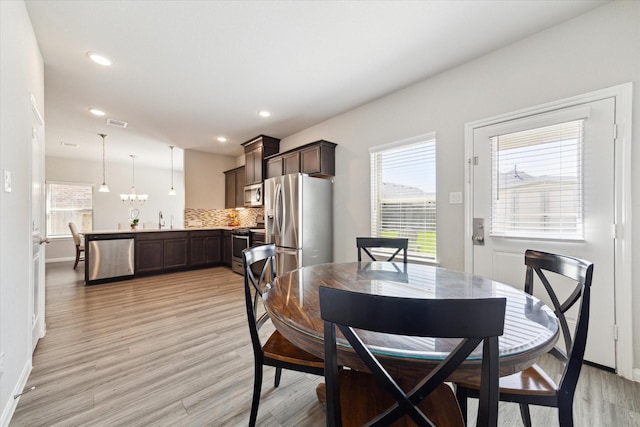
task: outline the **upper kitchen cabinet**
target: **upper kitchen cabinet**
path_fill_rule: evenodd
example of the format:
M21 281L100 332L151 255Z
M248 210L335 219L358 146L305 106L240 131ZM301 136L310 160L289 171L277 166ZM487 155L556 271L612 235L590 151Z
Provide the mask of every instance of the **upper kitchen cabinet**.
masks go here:
M337 144L324 140L321 140L275 155L270 156L267 160L267 167L266 178L270 178L278 176L301 172L316 177L331 177L335 176L335 148Z
M280 140L278 139L263 135L257 137L242 144L245 151L245 186L262 183L265 177L265 158L279 152L279 148Z
M231 170L225 171L225 208L229 208L244 207L244 197L245 175L245 166L237 168Z

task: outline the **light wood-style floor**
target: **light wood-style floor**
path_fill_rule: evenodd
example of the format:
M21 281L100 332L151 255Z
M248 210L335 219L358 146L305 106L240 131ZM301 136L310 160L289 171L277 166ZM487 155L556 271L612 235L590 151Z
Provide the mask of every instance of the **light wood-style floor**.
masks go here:
M242 278L224 267L172 274L88 287L83 286L81 268L73 272L71 263L47 264L47 335L40 341L34 355L34 367L26 387L37 387L21 397L10 426L244 426L248 423L253 379L253 356L245 317ZM574 407L577 426L640 426L640 384L624 380L613 374L584 366ZM258 419L258 426L324 426L324 407L316 400L315 387L322 379L316 376L284 371L280 387L273 389L273 368L266 368ZM531 407L534 426L557 427L557 414L554 409ZM521 426L517 405L500 403L500 426ZM553 359L542 360L545 367L552 369Z

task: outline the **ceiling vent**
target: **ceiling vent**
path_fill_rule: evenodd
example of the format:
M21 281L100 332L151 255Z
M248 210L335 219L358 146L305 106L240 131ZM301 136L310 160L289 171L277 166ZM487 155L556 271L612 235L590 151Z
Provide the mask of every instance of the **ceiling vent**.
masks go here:
M127 122L122 121L109 118L109 119L106 120L106 123L109 125L121 128L126 128L128 124Z

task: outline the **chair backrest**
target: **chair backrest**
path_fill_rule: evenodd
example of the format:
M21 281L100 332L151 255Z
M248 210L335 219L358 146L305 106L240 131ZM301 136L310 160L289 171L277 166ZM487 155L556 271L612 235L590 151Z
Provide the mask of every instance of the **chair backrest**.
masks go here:
M243 259L244 281L246 308L253 349L255 357L262 357L262 346L258 332L264 323L268 320L268 316L266 312L259 314L259 308L262 307L262 296L264 292L271 284L276 276L276 269L275 258L276 250L274 244L268 244L254 247L243 250ZM255 264L263 260L265 261L259 273L256 277L252 268Z
M526 250L525 255L526 274L525 281L525 292L533 296L534 272L540 280L551 300L555 314L558 318L566 349L566 353L556 346L550 352L564 362L565 366L559 388L572 396L575 390L583 362L586 344L589 320L590 293L593 271L593 263L573 257L532 250ZM560 301L556 291L561 285L552 286L544 271L560 275L572 280L574 287L565 301ZM572 339L565 313L576 304L579 304L575 329Z
M480 397L477 426L497 425L498 399L498 336L503 335L506 298L474 299L418 299L382 296L321 287L319 291L321 316L324 321L325 369L327 399L327 425L341 426L341 413L338 380L338 364L336 346L336 326L379 382L397 402L394 408L377 417L371 425L389 425L406 414L418 425L432 425L430 420L416 405L443 382L471 353L479 344L483 342ZM443 338L463 338L456 348L408 395L399 386L374 355L365 345L355 329L401 335Z
M356 237L356 244L358 251L358 261L362 261L361 251L364 251L373 261L377 260L369 250L369 248L391 248L396 250L386 261L393 261L396 255L401 251L403 251L403 262L407 263L408 238L398 238Z
M74 243L77 247L82 246L82 243L81 238L76 225L72 222L69 222L69 226L71 233L73 237Z

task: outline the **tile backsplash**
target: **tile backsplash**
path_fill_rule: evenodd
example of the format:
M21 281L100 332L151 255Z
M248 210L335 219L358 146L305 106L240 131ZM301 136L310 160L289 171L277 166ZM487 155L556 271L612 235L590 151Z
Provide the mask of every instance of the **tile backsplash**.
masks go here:
M250 227L255 226L257 215L264 215L264 208L226 209L202 209L186 208L184 212L184 228L190 228L213 227L227 226L230 221L228 214L232 213L236 213L239 222L239 226L246 227Z

